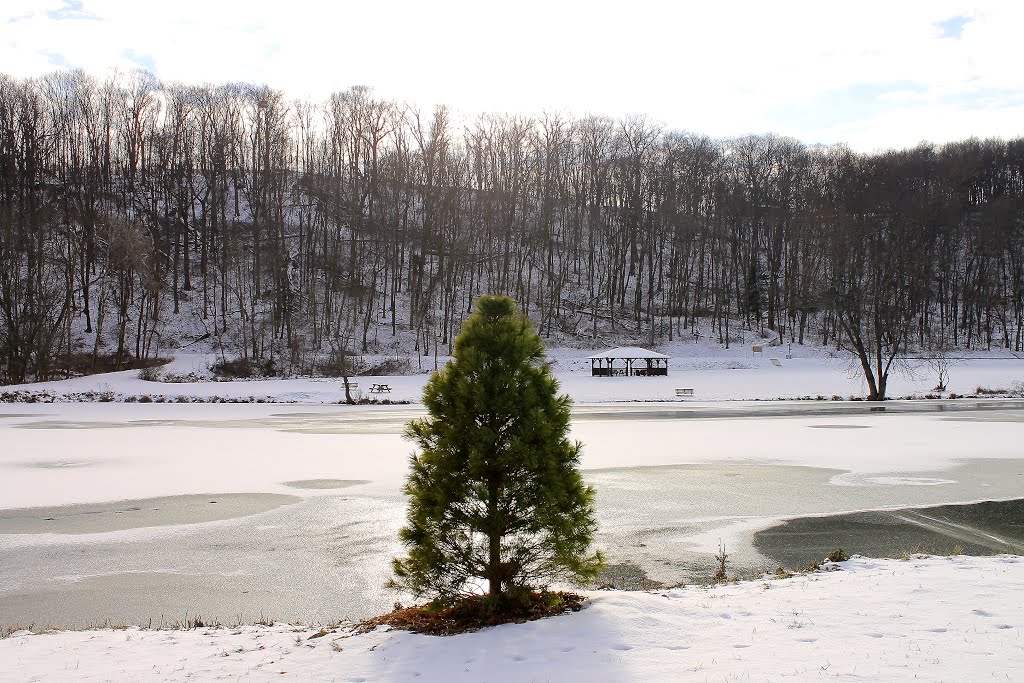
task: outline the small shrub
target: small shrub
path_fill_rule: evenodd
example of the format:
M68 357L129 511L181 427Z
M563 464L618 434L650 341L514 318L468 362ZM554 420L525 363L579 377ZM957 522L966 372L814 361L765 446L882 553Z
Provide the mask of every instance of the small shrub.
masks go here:
M827 556L827 560L831 562L841 562L849 560L850 558L849 554L841 547L839 547L831 551Z
M161 381L161 366L153 365L149 365L139 370L138 375L139 379L145 381L157 382Z
M77 352L70 355L66 354L60 355L60 367L74 376L79 376L123 370L140 369L152 366L157 367L167 364L173 358L155 358L139 359L126 355L119 360L114 354L99 354L94 358L92 353L86 352Z
M720 543L719 552L714 557L718 563L718 567L712 577L712 580L719 584L727 581L726 563L727 559L727 555L724 544Z
M204 628L215 628L221 626L220 622L215 620L206 620L200 614L189 618L186 614L185 620L177 624L179 630L194 630Z
M0 641L9 637L13 634L22 631L31 631L31 629L23 626L0 626Z
M55 399L53 395L47 392L17 391L0 393L0 402L7 403L53 403Z
M138 399L139 404L140 403L151 403L153 402L153 398L149 395L141 395Z
M181 374L175 373L167 373L162 376L161 380L165 383L189 383L202 382L208 379L196 373Z
M276 365L271 359L262 363L257 363L245 358L239 358L220 361L212 366L211 370L218 379L244 379L263 376L272 376L276 374Z
M410 374L411 370L411 364L409 358L395 358L393 359L387 359L378 364L367 369L359 374L366 376L389 376Z

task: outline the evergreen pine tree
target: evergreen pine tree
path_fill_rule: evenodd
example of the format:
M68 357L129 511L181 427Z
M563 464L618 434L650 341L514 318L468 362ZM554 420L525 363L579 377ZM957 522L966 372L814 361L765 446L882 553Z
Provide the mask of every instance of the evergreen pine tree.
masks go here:
M428 380L423 397L430 416L410 423L405 435L417 445L404 493L408 496L408 520L400 535L408 554L393 561L395 576L390 585L445 604L486 589L491 607L500 608L555 579L581 581L595 577L603 562L600 554L589 549L596 527L593 489L583 483L578 467L580 444L568 440L571 398L558 394L558 386L545 363L544 344L510 298L483 295L454 343L454 359Z

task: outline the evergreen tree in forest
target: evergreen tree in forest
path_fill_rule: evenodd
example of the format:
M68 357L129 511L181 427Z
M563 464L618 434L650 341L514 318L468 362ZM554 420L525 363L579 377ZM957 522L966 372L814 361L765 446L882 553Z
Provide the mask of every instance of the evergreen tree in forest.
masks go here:
M585 581L596 576L604 561L590 546L596 527L593 489L583 483L578 466L581 445L568 440L571 398L561 395L545 361L543 342L509 297L482 296L455 342L454 359L428 380L423 397L430 416L410 423L405 435L417 445L405 490L409 502L407 526L400 533L409 554L392 562L396 576L389 585L447 604L485 589L491 609L520 604L534 588L544 587L549 580Z
M762 317L763 302L761 278L757 255L755 253L751 258L746 274L744 285L744 297L743 302L748 319L753 319L754 327L759 327Z

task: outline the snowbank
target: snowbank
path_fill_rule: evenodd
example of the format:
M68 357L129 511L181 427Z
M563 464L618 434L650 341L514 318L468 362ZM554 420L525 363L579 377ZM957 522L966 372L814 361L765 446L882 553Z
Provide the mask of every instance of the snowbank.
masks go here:
M1004 557L917 557L904 561L856 558L841 564L842 570L708 588L692 587L656 592L594 592L583 612L521 625L508 625L446 639L384 630L354 636L342 629L319 636L320 628L282 625L180 630L110 629L39 634L20 632L0 641L0 681L74 680L79 681L301 680L306 681L505 681L546 680L627 681L823 679L890 680L947 680L1014 679L1024 668L1024 558Z

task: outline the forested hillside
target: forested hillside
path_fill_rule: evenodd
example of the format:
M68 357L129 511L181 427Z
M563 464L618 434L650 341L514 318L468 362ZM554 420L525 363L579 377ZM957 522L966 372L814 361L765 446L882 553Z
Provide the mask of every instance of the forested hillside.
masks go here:
M0 76L0 384L56 377L101 361L124 367L200 340L243 364L279 372L331 372L352 352L446 353L474 298L485 292L516 298L544 335L561 340L626 339L650 345L700 334L728 346L732 332L746 326L787 342L845 346L878 371L907 348L1024 348L1024 140L971 140L872 154L812 146L769 134L723 140L663 128L643 118L490 115L457 125L445 108L424 113L356 87L322 102L293 101L269 87L240 84L197 86L163 83L141 71L101 81L77 71L28 81Z

